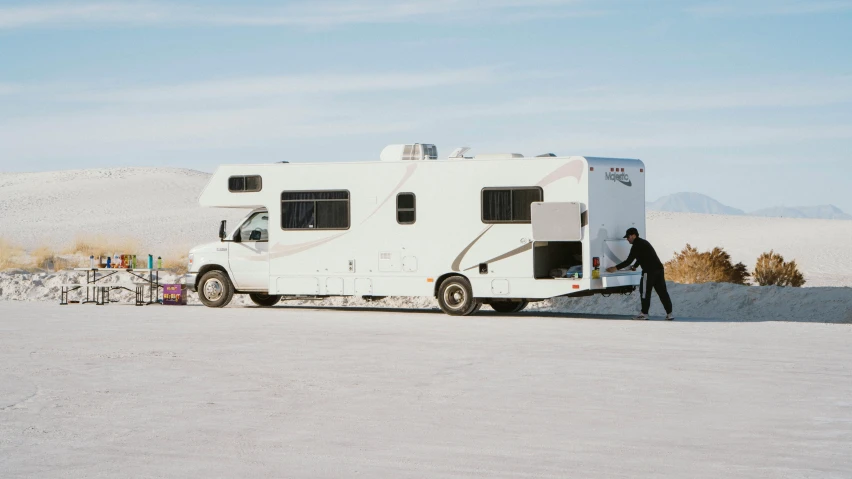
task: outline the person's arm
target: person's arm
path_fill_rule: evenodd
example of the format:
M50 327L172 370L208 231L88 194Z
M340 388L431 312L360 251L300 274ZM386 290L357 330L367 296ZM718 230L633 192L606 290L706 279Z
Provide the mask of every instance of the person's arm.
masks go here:
M629 265L636 260L635 254L636 244L634 244L631 248L628 258L625 261L607 269L608 272L613 272L621 269Z

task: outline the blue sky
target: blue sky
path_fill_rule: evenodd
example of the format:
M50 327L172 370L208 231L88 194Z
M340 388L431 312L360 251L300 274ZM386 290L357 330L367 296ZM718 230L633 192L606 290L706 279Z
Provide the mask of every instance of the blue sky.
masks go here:
M0 2L0 171L30 171L121 166L177 166L212 171L218 164L280 161L342 161L376 159L386 143L437 143L442 157L458 146L472 146L472 152L554 153L643 158L648 168L648 199L679 191L698 191L745 210L778 205L834 204L852 213L847 171L852 159L852 0L657 1L603 0L375 0L271 2Z

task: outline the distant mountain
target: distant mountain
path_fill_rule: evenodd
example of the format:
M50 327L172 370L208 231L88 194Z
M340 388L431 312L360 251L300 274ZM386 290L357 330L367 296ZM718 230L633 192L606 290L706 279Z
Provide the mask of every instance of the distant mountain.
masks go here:
M646 209L656 211L712 214L735 215L745 215L744 211L731 207L725 205L708 196L697 193L686 192L665 196L653 202L646 203Z
M749 213L750 215L757 216L775 217L798 218L821 219L829 219L852 220L852 216L844 212L835 206L831 205L820 205L822 206L802 207L777 207L762 209Z

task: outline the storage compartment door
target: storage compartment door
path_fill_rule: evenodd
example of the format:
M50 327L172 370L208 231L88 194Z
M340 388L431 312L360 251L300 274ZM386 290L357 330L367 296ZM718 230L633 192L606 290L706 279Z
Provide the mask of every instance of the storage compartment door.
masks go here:
M580 204L572 202L532 202L531 207L531 219L534 241L554 241L558 242L582 240L582 230Z

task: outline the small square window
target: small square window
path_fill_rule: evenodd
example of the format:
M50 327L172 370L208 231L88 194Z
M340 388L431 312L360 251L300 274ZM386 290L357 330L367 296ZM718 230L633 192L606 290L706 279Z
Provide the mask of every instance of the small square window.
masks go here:
M256 175L252 175L250 176L234 176L229 178L228 185L229 192L259 192L262 188L262 180L260 176Z
M400 224L414 224L416 221L416 198L414 193L401 193L397 195L397 222Z

